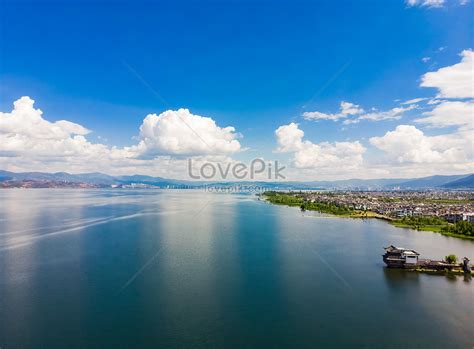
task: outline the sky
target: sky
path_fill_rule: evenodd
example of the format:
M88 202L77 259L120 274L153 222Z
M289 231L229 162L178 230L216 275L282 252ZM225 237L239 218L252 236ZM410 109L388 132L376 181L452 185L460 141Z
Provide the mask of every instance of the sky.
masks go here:
M474 27L472 23L474 5L466 0L309 1L247 0L224 1L42 1L0 0L0 169L12 171L71 172L102 172L115 175L136 173L170 178L189 179L189 167L198 172L206 165L248 163L256 159L283 165L285 180L309 180L367 178L406 178L474 172ZM257 178L273 180L263 173Z

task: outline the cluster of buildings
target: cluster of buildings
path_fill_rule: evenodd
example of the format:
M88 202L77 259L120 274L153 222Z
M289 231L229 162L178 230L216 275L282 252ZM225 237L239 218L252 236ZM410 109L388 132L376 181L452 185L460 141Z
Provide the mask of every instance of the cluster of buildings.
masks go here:
M7 181L0 181L0 189L13 188L22 188L26 189L33 188L64 188L87 189L100 188L101 186L94 184L63 181L39 180L11 180Z
M387 192L383 191L363 192L345 191L347 192L308 192L303 194L306 200L329 203L347 207L358 210L371 211L386 216L400 218L410 216L434 216L442 218L450 222L455 222L463 220L467 221L474 222L474 192L452 192L446 191L438 192L434 191L416 192Z

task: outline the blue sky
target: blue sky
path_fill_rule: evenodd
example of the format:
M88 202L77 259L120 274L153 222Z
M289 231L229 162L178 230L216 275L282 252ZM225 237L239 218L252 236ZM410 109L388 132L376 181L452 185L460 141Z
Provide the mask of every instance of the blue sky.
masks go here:
M223 151L234 160L248 161L255 156L289 162L298 179L332 176L331 172L318 171L318 166L294 165L298 150L280 152L274 130L294 122L312 144L358 141L366 150L358 170L348 169L338 177L372 177L397 175L393 171L363 172L371 164L378 163L377 154L382 149L375 147L370 138L381 137L401 124L414 126L426 136L450 135L466 125L415 125L413 121L429 110L427 104L405 112L397 119L345 123L332 120L303 118L305 112L337 113L342 100L358 105L367 113L372 107L382 112L400 106L400 102L416 98L435 98L440 90L439 86L420 87L423 75L461 62L461 52L473 48L472 3L457 0L383 1L137 1L105 2L79 1L8 1L1 2L0 79L0 112L11 112L13 101L28 95L43 112L43 118L51 122L66 120L81 125L92 132L84 134L88 141L112 147L133 147L140 139L140 126L148 114L186 108L194 115L211 117L220 128L232 126L239 135L240 151ZM426 173L415 168L425 168L419 160L404 163L400 176L422 175L440 172L445 173L471 172L470 164L449 168L432 164ZM10 169L27 170L25 150L9 152L4 164ZM35 170L68 169L67 161L41 160L33 153ZM180 158L185 154L160 147L149 154ZM134 168L152 174L173 174L160 171L154 166ZM472 103L471 96L447 96L463 103ZM454 145L457 150L473 144ZM191 151L191 156L224 154L201 154ZM448 149L431 149L442 154ZM111 167L110 172L122 172Z

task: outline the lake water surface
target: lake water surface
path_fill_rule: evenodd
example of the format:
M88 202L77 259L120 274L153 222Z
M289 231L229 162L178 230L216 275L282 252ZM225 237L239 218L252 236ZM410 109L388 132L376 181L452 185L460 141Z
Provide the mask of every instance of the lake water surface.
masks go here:
M256 199L254 195L205 193L201 191L116 190L0 190L0 348L135 347L381 347L472 348L474 344L474 283L461 277L433 276L385 269L382 261L383 247L392 244L417 250L426 258L441 258L450 253L474 258L474 242L446 237L439 234L397 228L378 220L355 220L321 216L313 212L301 213L298 209L271 205Z

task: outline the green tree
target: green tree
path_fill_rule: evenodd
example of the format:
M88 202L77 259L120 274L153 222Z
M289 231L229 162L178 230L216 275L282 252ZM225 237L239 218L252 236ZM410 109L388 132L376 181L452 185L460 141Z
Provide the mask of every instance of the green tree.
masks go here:
M462 235L469 236L474 236L474 222L460 221L453 224L455 225L450 225L446 227L443 229L444 231Z
M445 261L450 264L455 264L457 261L457 256L453 254L451 254L445 257Z

